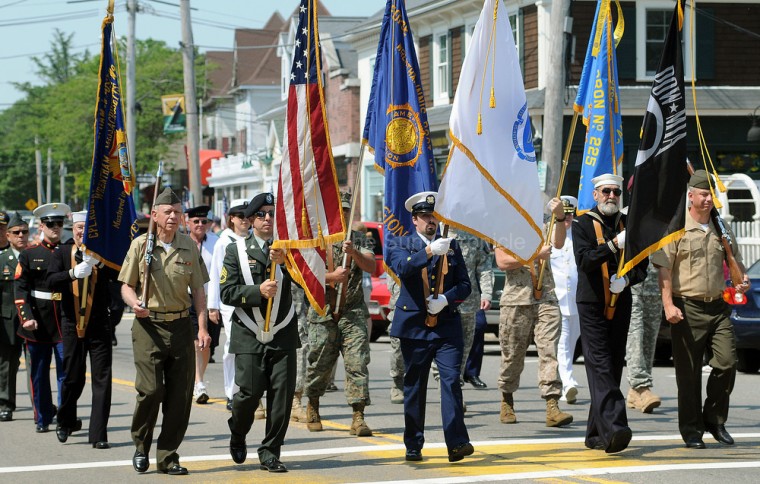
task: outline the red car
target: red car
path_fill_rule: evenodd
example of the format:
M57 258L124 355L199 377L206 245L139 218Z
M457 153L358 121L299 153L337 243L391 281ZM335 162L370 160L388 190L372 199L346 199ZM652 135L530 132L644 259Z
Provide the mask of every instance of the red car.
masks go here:
M362 222L367 229L367 236L372 239L369 241L374 251L376 264L375 271L371 274L372 286L370 299L368 306L372 321L372 332L369 339L374 342L382 335L385 334L390 323L388 319L388 315L391 309L389 305L390 295L386 282L387 275L385 272L383 264L383 232L381 222Z

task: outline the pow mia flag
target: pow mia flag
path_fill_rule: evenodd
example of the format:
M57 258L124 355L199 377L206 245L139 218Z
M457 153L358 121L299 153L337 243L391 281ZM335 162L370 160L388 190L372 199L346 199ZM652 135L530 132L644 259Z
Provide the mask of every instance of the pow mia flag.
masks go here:
M659 249L683 236L685 219L686 195L689 175L687 168L685 95L683 77L683 60L681 46L681 31L683 23L683 12L680 0L678 0L672 18L657 73L654 80L644 121L640 145L634 171L632 192L627 221L627 233L625 245L625 257L618 275L621 277L639 262Z

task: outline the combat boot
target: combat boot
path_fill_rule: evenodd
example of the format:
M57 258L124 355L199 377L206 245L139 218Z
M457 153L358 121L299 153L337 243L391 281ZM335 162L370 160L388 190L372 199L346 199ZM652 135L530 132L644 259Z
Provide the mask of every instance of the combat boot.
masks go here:
M558 405L558 396L549 396L546 401L546 427L560 427L572 423L573 419L572 415L561 411Z
M364 411L365 403L352 403L353 414L353 418L350 431L350 435L355 435L358 437L372 436L372 432L364 420Z
M649 387L641 387L635 389L631 388L628 393L627 398L627 406L630 408L637 409L644 413L651 414L653 410L661 405L661 401L660 397L653 393Z
M306 422L306 417L305 410L303 406L301 401L302 397L302 392L296 392L293 399L291 411L291 415L290 420L297 422Z
M515 416L514 408L513 395L510 393L503 393L503 399L501 403L500 418L501 423L508 424L512 424L517 423L516 414Z
M309 397L306 412L307 415L306 420L308 430L314 432L323 430L321 419L319 413L319 398L315 397Z
M263 404L264 403L260 400L259 404L254 414L254 420L264 420L266 417L266 413Z
M390 390L390 397L391 403L396 404L403 404L404 398L403 390L393 385Z

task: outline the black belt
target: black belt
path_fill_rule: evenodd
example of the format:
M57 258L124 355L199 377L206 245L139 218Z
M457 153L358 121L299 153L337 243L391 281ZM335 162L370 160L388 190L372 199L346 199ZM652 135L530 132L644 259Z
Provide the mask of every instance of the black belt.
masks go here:
M712 297L704 297L682 296L673 296L675 297L687 300L695 301L704 303L708 303L713 302L718 300L722 300L722 295L718 295L720 296Z
M178 319L185 318L189 316L189 308L181 311L175 312L158 312L150 311L150 318L153 320L167 322L173 321Z

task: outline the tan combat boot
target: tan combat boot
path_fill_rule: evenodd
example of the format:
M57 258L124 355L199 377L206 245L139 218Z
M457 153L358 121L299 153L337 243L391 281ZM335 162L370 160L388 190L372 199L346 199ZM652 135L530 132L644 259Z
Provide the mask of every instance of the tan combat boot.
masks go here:
M546 403L546 427L560 427L572 423L573 419L572 415L561 411L558 405L558 396L552 396L547 398Z
M313 432L318 431L322 431L323 429L319 412L319 399L316 397L309 397L306 412L307 415L306 420L308 430Z
M296 392L293 399L291 411L291 415L290 420L297 422L306 422L306 417L305 410L302 405L301 398L302 400L302 392Z
M353 418L350 431L350 435L355 435L358 437L372 436L372 432L364 420L364 411L365 403L356 403L352 404L353 414Z
M650 387L639 387L641 388L631 389L628 394L628 407L637 409L644 413L648 414L653 412L653 410L661 405L661 401L660 397L653 393ZM631 404L633 400L634 405Z
M404 404L404 397L403 390L395 386L391 386L390 393L390 397L391 403L396 404Z
M254 420L264 420L266 417L266 413L263 405L263 401L261 399L254 415Z
M515 416L513 397L511 393L503 393L503 399L501 403L500 415L500 419L501 423L508 424L512 424L517 423L516 414Z

